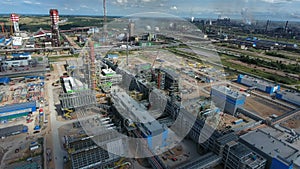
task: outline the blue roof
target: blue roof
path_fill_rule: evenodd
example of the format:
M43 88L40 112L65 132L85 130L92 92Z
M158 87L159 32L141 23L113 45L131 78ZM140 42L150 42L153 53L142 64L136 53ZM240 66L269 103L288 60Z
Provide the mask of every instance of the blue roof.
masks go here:
M36 109L36 102L34 101L30 102L28 102L16 104L5 105L5 106L0 107L0 113L3 113L16 111L25 109L30 108L32 108L32 111L35 111Z
M12 56L14 57L27 56L31 54L29 52L26 52L22 53L13 53Z
M5 42L5 38L3 37L4 38L0 38L0 43L4 43Z
M10 82L10 78L8 77L3 77L1 78L0 79L0 84L8 84Z

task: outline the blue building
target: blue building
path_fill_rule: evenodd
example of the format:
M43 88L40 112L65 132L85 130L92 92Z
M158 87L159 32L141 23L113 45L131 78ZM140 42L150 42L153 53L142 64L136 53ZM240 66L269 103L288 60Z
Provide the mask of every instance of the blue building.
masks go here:
M0 80L0 86L1 84L4 85L8 85L10 81L10 78L8 77L1 77Z
M280 85L271 83L263 80L259 79L246 75L244 75L240 74L237 79L237 82L244 85L251 87L256 87L258 90L271 94L275 92L280 90Z
M0 107L0 121L6 121L12 119L21 117L26 116L30 113L36 111L36 102L34 101L32 102L28 102L24 103L14 104L7 105Z
M243 107L244 103L245 105L246 96L243 94L237 91L235 91L225 86L213 86L210 93L212 101L214 102L216 106L224 110L224 112L231 114L231 115L235 116L236 110L239 107Z
M286 101L295 105L300 106L300 93L292 90L284 90L286 91L277 92L276 94L276 98L279 99Z
M294 165L293 162L294 161L298 158L299 152L296 148L292 147L275 137L265 131L259 129L255 131L252 131L240 137L240 141L246 145L251 149L255 151L267 159L267 163L266 168L269 169L292 169Z

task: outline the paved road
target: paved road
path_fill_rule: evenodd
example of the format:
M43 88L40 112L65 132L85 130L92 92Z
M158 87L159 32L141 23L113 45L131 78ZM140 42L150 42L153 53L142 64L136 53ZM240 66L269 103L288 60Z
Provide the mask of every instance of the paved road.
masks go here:
M49 109L50 113L51 125L52 144L52 153L54 158L53 158L55 166L55 169L63 169L63 157L68 155L66 151L64 149L62 145L63 141L61 137L59 137L59 132L58 130L61 126L70 124L74 122L78 121L78 119L76 119L65 121L58 121L56 117L57 117L57 112L55 106L54 98L53 95L53 91L54 87L51 84L57 79L51 79L54 81L49 81L47 88L48 95L49 99ZM64 71L61 68L64 63L65 62L56 62L54 66L56 69L57 74L54 74L54 76L58 76L62 75ZM86 117L83 119L88 118L90 117Z
M53 87L50 82L49 84L48 82L47 86L49 101L49 105L51 124L51 129L53 148L53 155L56 169L63 169L63 156L68 154L64 151L62 146L61 143L59 135L58 128L62 126L64 123L61 122L56 120L57 113L55 109L55 105L53 97ZM57 64L58 72L61 73L62 73L61 68L59 71L60 66L58 65Z

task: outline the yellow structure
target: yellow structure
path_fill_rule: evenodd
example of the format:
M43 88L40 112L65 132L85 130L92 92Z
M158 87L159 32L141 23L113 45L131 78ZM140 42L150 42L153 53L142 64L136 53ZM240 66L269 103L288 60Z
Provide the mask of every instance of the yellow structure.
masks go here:
M70 114L74 112L73 110L69 109L64 109L64 113L65 111L64 116L66 118L70 118L71 120L72 116Z

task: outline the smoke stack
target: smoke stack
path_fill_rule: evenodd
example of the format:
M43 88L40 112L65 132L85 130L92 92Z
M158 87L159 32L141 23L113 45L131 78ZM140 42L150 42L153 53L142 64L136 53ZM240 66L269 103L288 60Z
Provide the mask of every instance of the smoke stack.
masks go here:
M52 38L52 46L59 47L60 45L58 25L59 19L59 14L57 9L50 9L49 13L50 13L51 24Z

